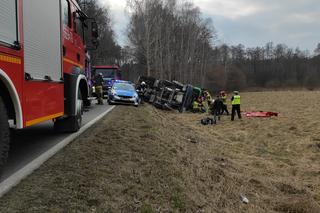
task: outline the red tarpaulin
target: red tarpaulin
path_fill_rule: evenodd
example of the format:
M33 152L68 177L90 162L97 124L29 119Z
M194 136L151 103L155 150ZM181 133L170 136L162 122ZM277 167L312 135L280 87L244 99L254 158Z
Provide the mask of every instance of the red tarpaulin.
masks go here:
M278 116L278 113L274 112L267 112L263 111L260 111L256 112L246 112L244 113L246 117L267 117Z

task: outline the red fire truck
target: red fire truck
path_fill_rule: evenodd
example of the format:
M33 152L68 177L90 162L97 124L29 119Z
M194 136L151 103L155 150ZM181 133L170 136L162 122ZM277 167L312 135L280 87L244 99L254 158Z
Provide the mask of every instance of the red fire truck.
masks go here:
M108 97L108 90L112 87L115 80L121 80L121 71L119 67L115 65L106 65L102 66L93 66L92 75L95 76L100 73L102 74L104 81L103 89L103 93L104 97Z
M83 106L88 100L88 85L84 70L86 65L86 46L84 40L85 35L90 34L92 41L96 41L98 34L97 26L93 19L89 19L81 10L75 0L2 0L0 6L0 170L6 159L10 141L10 128L22 129L49 120L53 120L56 129L70 132L77 131L81 126ZM90 30L88 30L88 22L90 22Z

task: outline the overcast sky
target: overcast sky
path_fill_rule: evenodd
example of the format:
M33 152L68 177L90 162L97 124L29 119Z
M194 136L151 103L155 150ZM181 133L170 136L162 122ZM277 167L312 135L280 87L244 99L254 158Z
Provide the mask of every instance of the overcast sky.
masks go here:
M200 8L202 13L205 18L210 17L218 33L219 41L231 44L236 44L241 43L248 47L261 46L270 41L277 43L284 43L293 48L298 46L302 49L308 49L312 52L320 41L320 0L193 0L194 4ZM99 0L105 3L110 7L112 15L114 27L118 40L121 45L125 44L125 30L129 17L125 13L126 0Z

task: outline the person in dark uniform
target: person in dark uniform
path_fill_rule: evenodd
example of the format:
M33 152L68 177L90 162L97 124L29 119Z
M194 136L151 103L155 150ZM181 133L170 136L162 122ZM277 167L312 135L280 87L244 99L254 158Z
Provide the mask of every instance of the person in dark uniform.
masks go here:
M94 80L95 90L97 97L98 102L97 104L103 105L103 82L104 82L102 73L98 73L100 74L96 75Z
M213 121L215 125L217 122L217 116L219 121L220 119L220 114L223 104L223 103L219 96L218 95L211 105L211 111L213 115Z
M241 119L241 113L240 106L241 102L240 100L241 98L238 91L234 91L234 94L231 99L232 104L232 108L231 121L235 120L234 119L235 113L237 113L239 119Z
M146 89L147 91L147 86L145 82L143 80L137 88L137 91L139 96L141 100L141 102L144 101L145 97Z

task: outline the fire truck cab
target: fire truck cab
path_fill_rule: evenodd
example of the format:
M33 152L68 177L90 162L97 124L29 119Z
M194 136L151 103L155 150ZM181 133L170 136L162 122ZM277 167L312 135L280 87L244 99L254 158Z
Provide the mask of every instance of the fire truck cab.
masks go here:
M0 6L0 133L0 170L7 157L10 140L9 128L22 129L49 120L53 120L55 129L70 132L77 131L81 126L83 106L88 98L89 91L87 79L85 75L86 65L86 52L85 35L91 34L93 43L97 43L98 31L97 26L93 19L89 19L81 10L75 0L2 0ZM86 33L88 24L85 22L90 22L90 32Z

